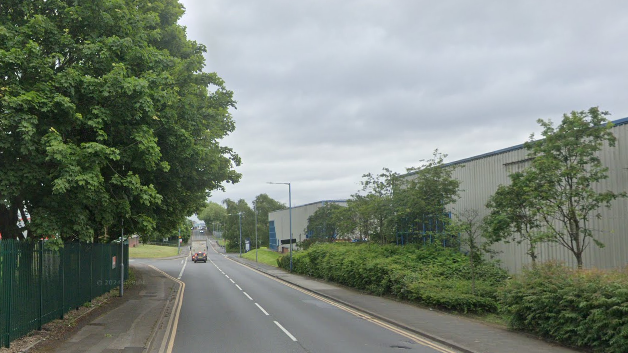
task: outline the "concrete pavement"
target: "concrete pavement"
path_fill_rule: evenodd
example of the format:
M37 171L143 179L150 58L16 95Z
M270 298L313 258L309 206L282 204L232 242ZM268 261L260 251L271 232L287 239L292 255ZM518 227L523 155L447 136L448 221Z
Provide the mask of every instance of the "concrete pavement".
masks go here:
M37 346L34 350L45 352L138 352L159 352L161 340L166 332L165 325L174 302L174 297L178 288L175 282L147 266L142 264L133 265L138 284L126 291L123 298L124 302L112 310L96 318L81 328L65 341L51 347L43 346Z

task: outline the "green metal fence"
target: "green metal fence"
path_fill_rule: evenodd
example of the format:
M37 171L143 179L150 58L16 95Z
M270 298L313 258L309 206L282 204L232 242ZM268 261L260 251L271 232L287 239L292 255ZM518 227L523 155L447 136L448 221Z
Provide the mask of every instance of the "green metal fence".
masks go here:
M65 313L84 304L120 285L120 273L121 245L116 243L105 244L66 243L63 248L57 250L49 249L44 241L35 242L30 241L0 240L0 346L8 347L11 341L27 334L33 330L41 329L44 324L58 318L62 318ZM128 278L128 245L124 244L124 260L125 278Z

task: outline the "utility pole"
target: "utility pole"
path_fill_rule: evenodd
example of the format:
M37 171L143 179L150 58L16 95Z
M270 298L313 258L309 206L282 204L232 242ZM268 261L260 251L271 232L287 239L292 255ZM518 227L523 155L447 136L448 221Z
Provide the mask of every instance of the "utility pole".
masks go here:
M255 229L256 247L256 262L258 262L258 239L257 220L257 216L256 203L254 203L255 222Z
M242 212L240 212L238 213L239 221L239 228L240 236L239 241L240 259L242 256L242 233L241 220L241 216Z

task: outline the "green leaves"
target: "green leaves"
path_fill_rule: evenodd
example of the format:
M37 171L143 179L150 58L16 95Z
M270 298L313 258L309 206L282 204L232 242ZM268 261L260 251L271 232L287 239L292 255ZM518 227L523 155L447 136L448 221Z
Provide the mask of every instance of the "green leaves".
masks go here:
M563 246L573 253L580 268L583 264L582 254L592 240L599 246L600 242L594 239L595 235L590 227L591 219L600 215L595 211L601 207L610 207L612 201L619 197L626 197L626 192L600 191L596 188L599 182L608 178L608 168L603 165L599 155L604 144L615 146L615 138L610 130L613 125L605 118L609 113L594 107L587 111L573 112L564 115L561 124L556 127L549 121L538 120L543 129L543 139L536 141L532 139L524 145L529 151L532 162L531 168L517 179L524 183L515 184L515 178L511 190L523 194L523 200L530 199L532 221L541 220L548 230L549 239Z
M304 231L308 236L309 242L317 242L315 241L329 242L333 241L339 234L338 233L339 224L338 212L343 206L332 203L328 203L317 209L314 214L308 217L306 229Z
M0 208L0 219L10 219L19 209L26 210L39 225L32 230L59 233L62 237L92 241L108 241L110 235L120 232L120 217L137 232L170 235L185 217L202 207L209 191L222 187L223 182L237 182L241 176L232 169L241 162L238 155L219 141L233 131L234 124L228 110L235 105L231 93L216 74L202 73L204 47L186 38L184 29L176 23L183 12L181 5L173 0L140 1L115 0L75 3L56 0L36 0L27 2L8 0L0 3L0 77L4 78L0 84L0 165L9 166L0 176L0 200L6 200ZM0 221L0 232L6 237L18 237L21 231ZM215 92L207 91L211 83Z
M337 243L317 243L305 251L300 251L293 254L293 268L295 272L335 282L378 295L392 295L400 299L410 300L424 304L461 312L494 312L497 308L497 288L506 278L506 272L493 263L480 261L476 265L477 287L477 295L472 293L470 282L473 275L465 256L457 251L436 246L419 248L411 246L403 247L392 245ZM286 269L289 265L289 258L285 256L278 261L280 266Z
M546 263L524 271L523 274L508 282L502 293L502 302L506 313L510 315L510 324L513 328L530 332L570 345L589 348L606 352L625 352L628 342L628 274L624 270L606 271L593 271L573 270L557 263Z

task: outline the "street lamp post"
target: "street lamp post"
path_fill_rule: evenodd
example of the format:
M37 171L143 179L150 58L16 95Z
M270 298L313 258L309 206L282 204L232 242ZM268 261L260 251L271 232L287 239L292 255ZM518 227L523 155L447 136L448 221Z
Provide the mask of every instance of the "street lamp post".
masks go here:
M288 185L289 189L289 221L290 241L290 248L289 246L290 253L289 258L290 256L290 272L292 272L293 265L292 256L292 222L291 213L292 209L291 204L291 183L289 182L268 182L268 184L279 184Z

